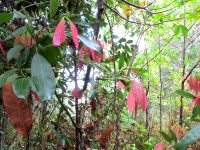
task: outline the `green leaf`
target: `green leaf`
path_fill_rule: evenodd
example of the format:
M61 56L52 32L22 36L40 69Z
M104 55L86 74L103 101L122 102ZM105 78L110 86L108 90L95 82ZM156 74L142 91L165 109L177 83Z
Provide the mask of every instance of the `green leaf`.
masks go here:
M14 14L13 18L26 18L26 16L20 12L15 10L14 9Z
M39 92L39 85L40 87L38 79L36 77L32 76L33 77L28 77L30 85L31 85L31 90L37 92Z
M29 56L30 48L31 47L29 47L25 49L18 58L17 57L16 63L18 67L22 67L26 62Z
M162 131L158 131L160 135L162 135L165 140L170 143L171 143L172 139L164 132Z
M23 45L22 44L18 44L16 45L8 51L7 56L8 61L9 61L13 58L17 58L19 53L23 48Z
M120 70L124 65L124 55L122 54L120 54L120 57L118 65L119 69Z
M197 106L193 108L191 120L193 120L200 115L200 106L196 105Z
M132 68L132 70L138 72L142 74L150 72L148 70L141 68Z
M195 96L183 90L176 90L175 92L179 95L180 95L187 98L194 98Z
M78 35L79 40L80 40L88 47L99 52L99 53L103 54L102 48L96 43L92 41L85 37Z
M55 85L56 85L54 73L49 63L48 62L44 57L39 54L35 54L32 60L31 67L31 76L37 78L39 82L39 92L37 92L37 93L41 100L50 100L52 95L55 91Z
M20 77L16 75L11 75L13 76L9 76L7 79L7 82L12 82L16 80L16 79Z
M91 90L89 93L89 94L88 98L91 99L93 99L94 98L96 94L96 90Z
M185 135L175 146L175 149L178 150L185 150L188 146L192 144L200 138L200 124L199 124L196 126Z
M21 98L26 99L28 97L29 91L30 86L29 81L27 78L22 78L15 80L13 83L13 88L14 92L18 98Z
M189 31L187 27L183 25L179 25L181 26L181 30L184 37L187 37L188 31Z
M56 13L58 9L59 1L57 0L50 0L50 18L51 20Z
M2 87L4 83L6 83L8 77L12 76L17 70L18 69L14 69L10 70L4 73L0 78L0 87Z
M21 27L17 29L13 32L12 31L11 35L8 35L4 40L4 41L12 39L15 37L20 35L26 31L27 27L28 26L24 26L22 27Z
M3 22L4 23L12 19L13 18L13 14L11 13L0 13L0 26Z
M175 26L174 34L177 36L180 32L181 29L179 25L177 26Z
M169 131L172 137L172 140L176 143L177 143L177 139L178 141L176 134L173 132L174 131L169 128Z

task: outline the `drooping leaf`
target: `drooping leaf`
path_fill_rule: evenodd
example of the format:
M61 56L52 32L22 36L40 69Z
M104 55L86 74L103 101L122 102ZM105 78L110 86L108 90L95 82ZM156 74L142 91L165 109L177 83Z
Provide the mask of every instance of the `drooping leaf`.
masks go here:
M0 78L0 87L2 87L4 83L6 83L8 77L12 76L17 70L18 69L14 69L10 70L4 73Z
M88 47L94 50L95 50L101 54L103 54L103 50L102 49L98 44L93 41L92 41L85 37L78 35L79 40L80 40Z
M65 24L65 20L63 18L58 24L55 30L53 37L53 46L60 46L62 42L64 42L66 38L65 29L66 28Z
M185 135L175 146L175 149L178 150L185 150L188 146L192 144L200 138L200 124L199 124L196 126Z
M14 92L18 98L21 98L26 99L28 96L29 92L30 88L29 90L30 86L29 81L27 78L22 78L15 80L13 83L13 88Z
M146 95L142 86L139 81L135 80L133 80L132 83L132 85L128 95L128 98L127 105L130 112L134 109L135 109L137 113L137 105L140 105L143 111L145 111L147 107L148 104L147 103Z
M22 134L24 138L28 138L28 136L32 127L32 122L33 124L32 117L32 112L31 108L30 99L32 97L28 97L28 98L26 101L23 99L18 98L15 94L12 88L12 83L6 83L2 88L3 101L6 112L8 116L8 117L16 130L21 134Z
M13 14L11 13L0 13L0 25L3 23L7 22L13 18Z
M59 0L50 0L50 18L51 20L56 13L58 9L59 4Z
M8 61L9 61L13 58L17 58L19 54L19 52L23 49L23 45L22 44L18 44L16 45L8 51L7 56Z
M134 90L132 87L132 85L128 94L127 106L130 113L131 112L132 112L134 108L135 110L135 117L137 115L138 105L138 104L133 93L133 89Z
M70 21L70 29L72 34L72 38L74 43L77 49L79 46L78 35L78 31L75 25Z
M194 98L195 96L183 90L176 90L175 92L178 94L187 98Z
M56 85L54 73L50 65L46 59L42 56L39 54L35 54L32 60L31 67L31 75L32 77L36 77L39 82L39 92L37 92L37 93L41 100L50 100L52 95L55 91L55 85Z
M172 142L172 140L166 133L162 131L158 131L160 135L162 135L165 140L170 143Z

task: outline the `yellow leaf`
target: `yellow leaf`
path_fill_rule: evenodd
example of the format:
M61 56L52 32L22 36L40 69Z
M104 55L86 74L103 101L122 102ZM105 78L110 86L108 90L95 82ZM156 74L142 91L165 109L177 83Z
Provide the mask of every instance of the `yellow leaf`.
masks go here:
M144 7L147 3L147 1L145 0L140 0L139 6Z

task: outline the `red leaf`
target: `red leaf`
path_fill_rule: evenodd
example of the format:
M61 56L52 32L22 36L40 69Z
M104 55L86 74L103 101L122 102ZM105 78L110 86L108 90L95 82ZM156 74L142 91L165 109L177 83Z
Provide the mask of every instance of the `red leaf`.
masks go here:
M200 106L200 96L197 95L195 98L193 98L192 102L196 103L195 104L196 106L196 104Z
M123 83L120 81L118 81L118 86L120 89L125 87Z
M64 42L66 38L65 29L66 28L65 25L65 21L63 18L58 24L55 30L53 38L53 45L56 46L60 46L62 42Z
M3 85L2 89L3 101L5 108L7 114L11 122L16 130L21 134L22 134L24 138L28 138L28 136L32 127L33 120L32 119L32 113L30 101L30 95L27 100L26 102L24 99L19 98L15 95L12 87L12 83L7 83Z
M170 149L163 144L158 143L155 147L154 150L168 150Z
M40 101L40 99L37 93L33 91L32 92L32 93L36 101Z
M112 124L110 124L104 131L101 136L99 143L100 143L100 147L104 149L108 149L108 143L110 139L111 135L111 133L112 133L114 129L114 125Z
M0 43L0 48L4 56L6 55L6 54L3 48L2 43L1 41Z
M134 108L137 115L137 106L140 105L143 111L145 111L147 107L148 104L147 103L146 95L142 86L139 81L134 81L133 79L132 84L132 85L128 95L128 99L127 104L128 110L131 112Z
M78 31L75 25L70 21L70 29L72 33L72 38L74 43L77 49L79 46L79 44L77 36L78 36Z
M104 99L104 96L102 95L101 94L98 98L100 103L102 104Z
M130 113L131 111L132 113L133 109L135 109L136 105L136 101L132 91L133 91L132 87L131 87L129 92L128 95L127 106Z
M79 60L78 63L78 68L81 70L83 67L83 62Z
M102 59L102 55L98 52L94 50L91 49L92 57L93 61L100 63Z
M19 44L19 43L23 44L25 48L32 46L34 43L35 45L35 41L32 37L31 34L27 33L28 34L23 34L20 36L15 37L14 44L15 45Z
M198 79L195 75L194 77L190 76L187 80L186 85L187 85L189 89L194 91L195 95L198 95L198 92L200 91L200 87L199 84L200 86L200 81L198 81Z
M95 99L92 99L90 103L91 109L92 111L96 111L96 103Z
M80 88L76 88L72 91L72 95L75 99L76 97L80 99L82 98L82 92Z

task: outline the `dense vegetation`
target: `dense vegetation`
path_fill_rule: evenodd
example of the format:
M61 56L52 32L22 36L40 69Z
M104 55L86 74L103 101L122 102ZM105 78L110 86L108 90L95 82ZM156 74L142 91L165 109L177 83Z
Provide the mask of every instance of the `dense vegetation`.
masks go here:
M199 0L97 0L31 0L27 1L21 0L0 0L0 7L0 96L0 149L74 149L78 150L91 149L157 150L172 149L182 150L187 149L196 150L200 148L198 140L200 136L200 53L200 21L200 4Z

